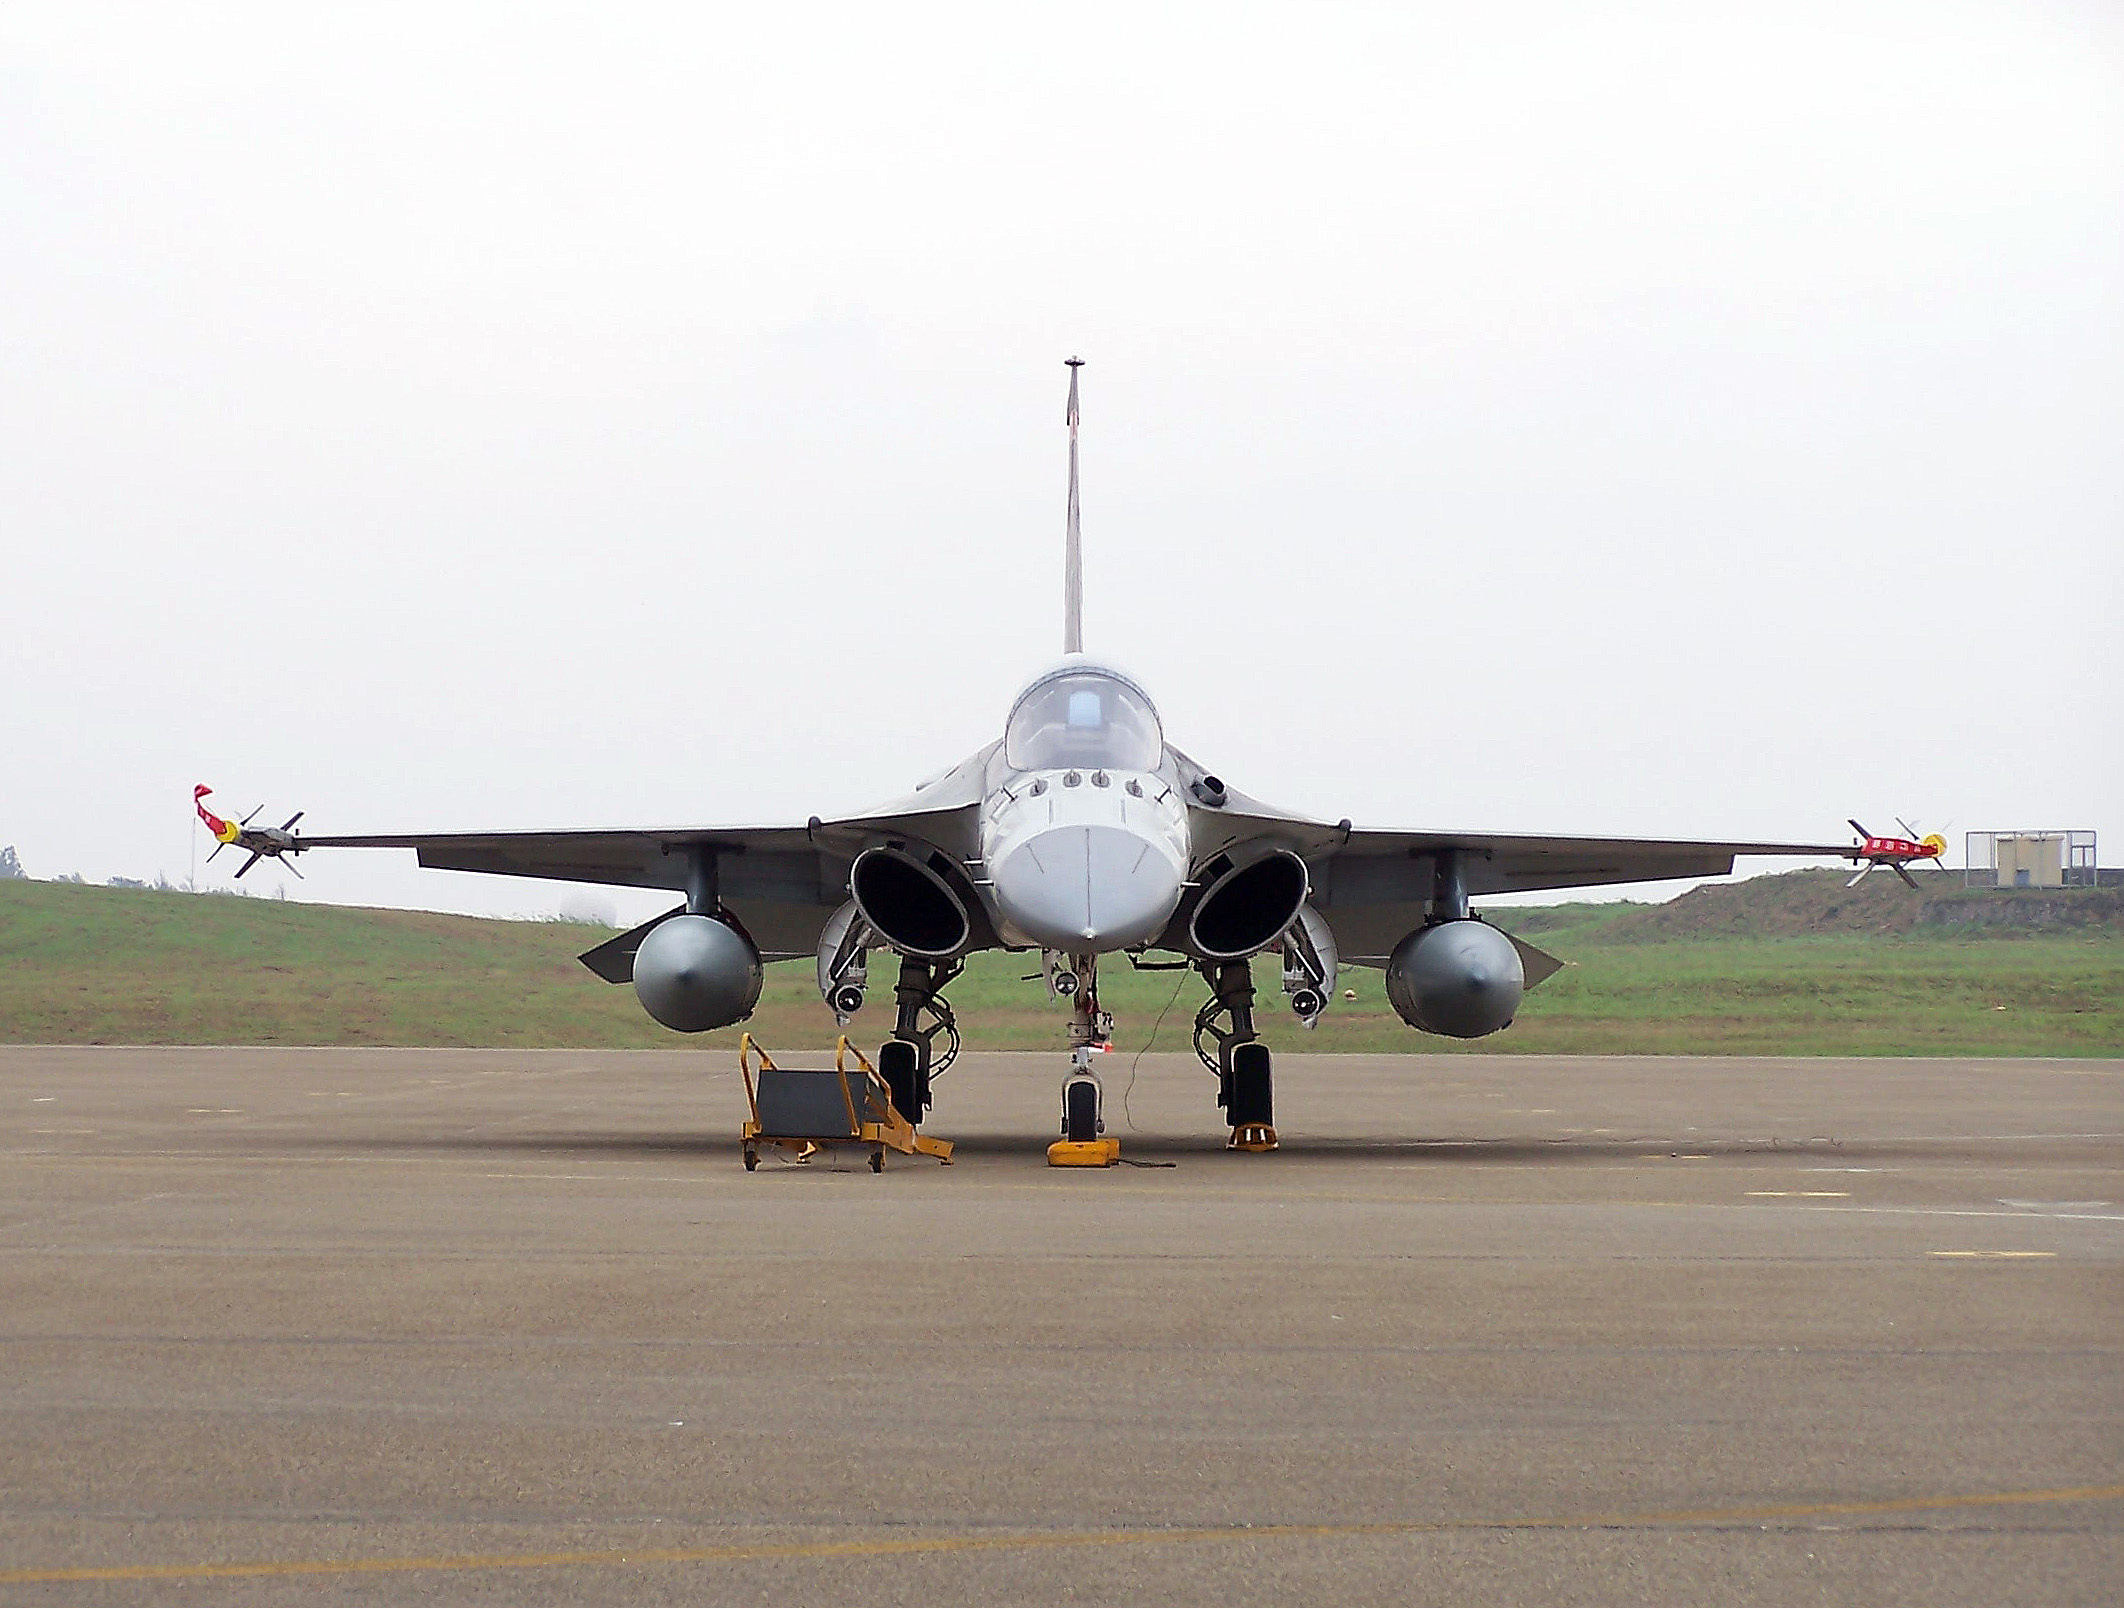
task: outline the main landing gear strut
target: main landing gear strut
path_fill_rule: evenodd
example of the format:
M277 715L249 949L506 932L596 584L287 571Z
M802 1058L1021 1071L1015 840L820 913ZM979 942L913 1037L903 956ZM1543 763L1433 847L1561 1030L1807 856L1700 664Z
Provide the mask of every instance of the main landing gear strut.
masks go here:
M912 1125L919 1126L932 1100L931 1080L949 1067L959 1051L960 1037L952 1010L940 991L959 975L963 966L957 961L932 962L902 957L896 992L897 1012L893 1036L881 1046L877 1067L889 1090L894 1108ZM941 1055L937 1053L936 1042L940 1036L946 1041Z
M1218 1102L1231 1126L1229 1149L1262 1153L1279 1148L1273 1121L1273 1088L1270 1050L1259 1042L1253 1019L1254 989L1247 960L1202 963L1199 968L1213 993L1196 1018L1193 1037L1197 1055L1219 1076ZM1207 1039L1215 1040L1214 1054L1204 1046Z
M1112 1166L1119 1160L1119 1139L1103 1137L1103 1085L1093 1068L1094 1058L1106 1052L1112 1042L1113 1018L1098 1005L1095 956L1056 956L1049 957L1049 985L1057 995L1070 999L1072 1009L1069 1030L1071 1062L1062 1097L1062 1138L1047 1151L1051 1166Z

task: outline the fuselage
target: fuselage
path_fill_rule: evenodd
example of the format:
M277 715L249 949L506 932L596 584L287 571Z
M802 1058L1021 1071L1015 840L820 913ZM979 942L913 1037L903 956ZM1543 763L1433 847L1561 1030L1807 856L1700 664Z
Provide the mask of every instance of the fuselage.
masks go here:
M1171 919L1186 887L1191 853L1188 812L1178 763L1166 745L1155 708L1138 683L1110 667L1074 654L1029 683L1013 705L1003 740L989 757L980 816L980 852L991 915L1004 942L1085 955L1138 947L1158 937Z

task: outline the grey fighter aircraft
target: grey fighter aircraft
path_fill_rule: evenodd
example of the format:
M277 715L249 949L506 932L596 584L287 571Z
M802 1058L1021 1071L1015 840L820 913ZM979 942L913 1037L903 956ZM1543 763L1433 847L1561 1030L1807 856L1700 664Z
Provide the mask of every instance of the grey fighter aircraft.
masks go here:
M1737 856L1853 856L1849 845L1511 836L1480 832L1369 829L1302 816L1247 795L1168 741L1152 698L1138 680L1083 650L1078 478L1078 359L1070 359L1063 657L1031 679L1011 704L1001 737L914 792L862 814L787 826L298 837L298 853L320 848L413 848L424 867L682 891L684 903L581 957L600 978L632 985L649 1016L679 1033L716 1029L748 1018L761 992L763 962L813 957L822 1000L844 1027L864 1003L874 953L898 956L895 1022L878 1060L901 1114L918 1123L930 1102L930 1078L958 1048L946 989L970 953L990 948L1043 952L1048 989L1069 1002L1072 1061L1063 1092L1064 1138L1089 1142L1102 1128L1095 1056L1110 1043L1114 1024L1098 1003L1099 957L1164 953L1199 970L1208 992L1194 1029L1197 1051L1219 1074L1219 1102L1241 1148L1273 1146L1271 1066L1255 1032L1252 957L1278 954L1287 1006L1308 1025L1331 1006L1340 965L1383 966L1392 1007L1415 1030L1468 1040L1500 1031L1560 962L1484 921L1469 908L1472 896L1730 874Z

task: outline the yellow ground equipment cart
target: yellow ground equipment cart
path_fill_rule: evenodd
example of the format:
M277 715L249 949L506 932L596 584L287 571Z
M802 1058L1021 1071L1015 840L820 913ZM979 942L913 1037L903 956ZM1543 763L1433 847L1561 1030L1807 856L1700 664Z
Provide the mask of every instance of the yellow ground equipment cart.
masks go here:
M755 1170L762 1144L796 1149L802 1159L835 1144L860 1144L869 1147L871 1170L882 1173L886 1150L930 1156L949 1166L953 1145L920 1135L892 1104L888 1087L871 1063L844 1035L838 1041L832 1070L781 1068L747 1033L741 1037L740 1064L752 1116L741 1133L746 1170Z

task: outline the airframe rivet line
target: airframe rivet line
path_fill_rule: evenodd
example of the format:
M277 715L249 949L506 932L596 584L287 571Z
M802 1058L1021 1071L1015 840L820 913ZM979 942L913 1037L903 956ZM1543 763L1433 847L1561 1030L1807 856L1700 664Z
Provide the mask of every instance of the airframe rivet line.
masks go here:
M284 1577L344 1574L636 1566L655 1564L878 1557L1064 1547L1117 1546L1188 1542L1416 1535L1478 1531L1614 1529L1741 1523L2124 1499L2124 1484L1846 1502L1783 1504L1734 1508L1496 1520L1452 1520L1304 1525L1297 1524L1035 1533L1014 1535L542 1553L0 1570L0 1584L212 1578Z

